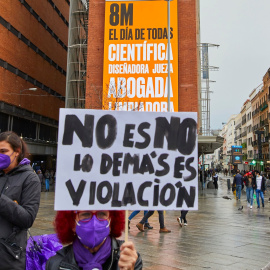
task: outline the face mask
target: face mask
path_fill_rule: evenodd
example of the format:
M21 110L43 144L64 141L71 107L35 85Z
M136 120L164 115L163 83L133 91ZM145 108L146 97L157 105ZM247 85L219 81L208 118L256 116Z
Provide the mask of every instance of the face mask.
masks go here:
M12 162L10 161L10 157L14 152L9 156L10 155L0 154L0 170L2 170L8 168L10 164L14 161L14 158Z
M93 248L97 246L103 242L109 234L110 233L110 229L108 220L98 220L95 215L94 215L91 220L87 221L82 221L76 222L77 224L76 229L76 233L81 243L90 248Z

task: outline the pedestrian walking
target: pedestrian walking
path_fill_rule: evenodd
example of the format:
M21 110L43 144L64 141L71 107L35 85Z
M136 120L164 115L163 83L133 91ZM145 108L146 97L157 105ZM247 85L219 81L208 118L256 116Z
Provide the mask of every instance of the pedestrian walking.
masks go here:
M213 172L213 176L212 176L214 187L215 185L215 189L218 189L218 182L217 184L218 178L218 174L215 172Z
M128 224L130 230L130 224L131 220L141 211L137 210L139 211L133 211L130 215L128 219ZM152 225L151 227L148 221L148 219L147 219L144 224L144 229L153 229ZM148 212L149 211L144 211L144 215L146 215Z
M40 181L41 186L41 190L42 190L42 186L44 178L44 177L41 170L38 170L37 173L38 176Z
M264 176L261 176L259 171L257 171L256 174L256 181L255 186L256 192L257 204L257 208L260 208L260 201L259 197L261 197L262 205L263 208L264 206L264 197L265 187L265 183L266 181Z
M30 161L28 158L28 153L26 145L22 139L15 133L10 131L0 133L0 270L21 270L25 269L26 257L27 229L31 227L36 217L39 208L40 198L40 182L39 178L30 165Z
M170 233L171 231L172 230L168 230L165 226L164 221L164 217L163 210L161 211L157 211L159 215L160 230L158 231L161 233ZM145 215L144 216L142 220L135 226L142 232L144 231L144 225L149 218L154 214L154 211L147 211L149 212Z
M241 176L240 172L238 168L236 175L234 177L233 185L234 183L236 186L236 200L240 200L241 198L241 193L242 189L243 179L242 174Z
M142 270L142 260L140 255L136 250L133 243L130 241L124 242L117 239L122 233L125 224L124 211L111 211L101 210L99 211L61 211L57 212L54 223L57 235L62 244L69 244L57 252L57 254L49 259L46 264L46 270L71 269L95 269L99 270L103 269L112 270L127 269Z
M50 182L50 174L48 170L46 170L45 173L45 184L46 192L49 192Z
M245 179L246 190L247 202L247 207L250 207L251 210L253 206L253 200L254 188L253 188L255 185L255 179L250 171L246 176Z
M54 183L54 171L52 170L50 170L50 182L52 186Z
M183 225L184 223L184 226L187 226L187 223L186 216L188 212L188 210L181 210L181 216L177 218L177 219L178 222L181 228Z

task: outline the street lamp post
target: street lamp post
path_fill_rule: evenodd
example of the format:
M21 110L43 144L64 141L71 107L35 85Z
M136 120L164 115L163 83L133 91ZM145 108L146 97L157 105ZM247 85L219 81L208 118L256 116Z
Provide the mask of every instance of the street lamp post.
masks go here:
M20 98L19 107L21 107L21 98L22 92L27 91L35 91L38 89L36 88L26 88L28 89L24 89L20 90Z

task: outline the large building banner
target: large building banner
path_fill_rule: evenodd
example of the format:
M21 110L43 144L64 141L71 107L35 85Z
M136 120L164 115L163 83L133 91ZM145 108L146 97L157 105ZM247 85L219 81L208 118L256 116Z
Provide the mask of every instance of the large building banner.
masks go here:
M103 86L103 109L115 110L142 111L155 111L164 112L168 110L168 35L170 35L170 108L171 112L178 111L178 40L177 1L175 0L170 2L170 33L168 33L167 10L167 1L106 1L105 22L104 53Z
M57 173L55 203L55 210L100 210L104 209L111 210L198 210L198 185L197 170L198 166L197 127L197 112L146 112L73 109L60 109L57 163Z

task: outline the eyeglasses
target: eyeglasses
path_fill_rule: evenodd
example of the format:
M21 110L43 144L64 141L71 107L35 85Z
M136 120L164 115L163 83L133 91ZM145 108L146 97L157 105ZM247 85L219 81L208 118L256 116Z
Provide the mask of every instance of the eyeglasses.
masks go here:
M109 217L109 211L98 211L94 213L90 211L86 211L84 212L80 212L78 213L78 217L79 221L82 221L86 222L91 220L94 215L96 216L98 220L107 220Z

